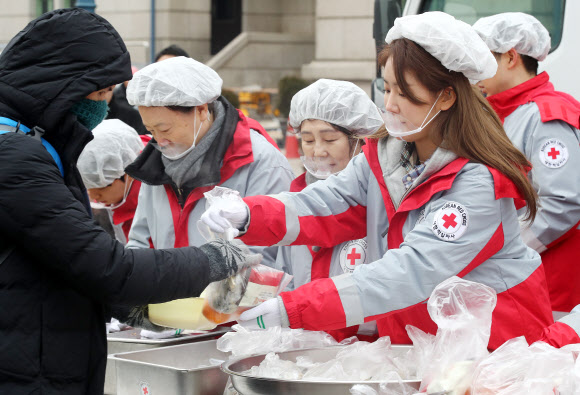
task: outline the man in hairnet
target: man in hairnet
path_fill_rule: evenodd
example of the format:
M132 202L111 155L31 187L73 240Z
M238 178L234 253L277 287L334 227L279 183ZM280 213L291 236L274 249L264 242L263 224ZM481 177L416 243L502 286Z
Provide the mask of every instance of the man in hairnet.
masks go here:
M537 75L538 63L546 58L550 49L550 36L545 27L533 16L522 13L503 13L478 20L473 26L496 57L498 64L497 74L492 78L481 81L477 84L499 116L510 139L527 157L532 166L529 176L539 196L539 209L534 222L530 227L522 225L521 232L525 243L541 253L549 288L555 318L567 312L580 303L580 288L576 286L580 281L580 171L580 130L580 103L571 96L555 90L546 72Z
M142 183L138 205L129 237L128 248L148 248L151 241L155 248L164 248L202 245L205 241L196 224L207 206L204 194L218 185L238 191L242 197L288 191L294 175L288 162L259 123L245 116L237 110L221 95L222 81L218 74L207 66L187 57L174 57L150 65L138 71L128 85L127 98L130 104L138 106L143 122L153 138L134 163L126 168L127 174ZM252 247L264 255L264 264L274 266L277 248Z
M51 11L32 21L11 40L0 56L0 190L0 380L0 394L37 394L94 395L103 394L107 350L105 318L111 304L143 305L197 296L212 282L227 278L243 267L255 263L257 257L239 245L216 241L198 248L127 250L93 222L88 197L76 164L81 151L94 138L91 132L107 114L106 94L111 86L131 78L130 57L125 45L116 30L102 17L77 8Z
M126 244L137 205L139 191L141 183L126 174L124 169L135 160L151 137L146 136L140 136L132 127L117 119L105 120L92 131L94 138L84 149L79 158L77 165L90 199L91 208L105 210L113 227L115 236L121 243Z

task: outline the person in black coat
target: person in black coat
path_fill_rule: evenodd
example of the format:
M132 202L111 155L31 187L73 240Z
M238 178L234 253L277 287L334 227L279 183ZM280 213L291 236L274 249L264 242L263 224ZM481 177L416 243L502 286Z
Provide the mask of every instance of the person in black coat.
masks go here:
M100 97L109 87L131 78L130 59L124 43L113 27L103 18L80 9L67 9L50 12L33 21L12 39L0 57L0 394L102 394L106 360L105 314L110 304L143 305L199 295L209 282L226 278L243 266L253 264L259 257L250 254L241 246L223 242L213 242L198 248L128 250L92 222L86 190L75 164L83 148L92 138L90 129L105 116Z

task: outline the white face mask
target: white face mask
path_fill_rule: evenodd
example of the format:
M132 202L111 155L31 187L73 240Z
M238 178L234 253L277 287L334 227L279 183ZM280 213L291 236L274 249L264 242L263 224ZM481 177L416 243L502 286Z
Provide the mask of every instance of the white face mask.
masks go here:
M114 210L120 207L125 203L129 193L131 187L133 182L133 178L129 183L125 180L125 185L123 198L119 203L112 205L107 205L103 203L92 201L90 203L91 208L96 209L105 209Z
M339 174L342 169L337 171L334 169L335 165L333 165L334 159L330 157L301 156L300 158L306 170L312 175L316 178L321 179L326 179L332 175ZM353 157L358 147L359 141L357 138L355 146L351 153L350 160Z
M442 90L429 111L421 125L417 127L408 120L399 114L396 114L382 108L379 109L387 130L390 135L396 138L399 138L415 134L421 132L441 111L440 109L428 122L427 120L443 91Z
M160 146L159 143L150 143L158 150L168 159L172 160L176 160L184 157L195 148L196 144L197 137L198 137L203 123L200 123L198 128L194 135L193 144L189 146L183 144L171 142L168 143L164 146ZM197 110L193 110L196 111L194 118L194 124L197 117Z

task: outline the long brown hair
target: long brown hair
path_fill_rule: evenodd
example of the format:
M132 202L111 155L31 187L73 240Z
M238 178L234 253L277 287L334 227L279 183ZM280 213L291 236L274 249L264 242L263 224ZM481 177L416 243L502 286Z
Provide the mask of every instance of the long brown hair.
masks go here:
M534 220L537 210L537 194L525 174L531 166L527 159L510 141L498 116L476 87L473 87L462 73L448 70L435 58L413 41L402 38L394 41L380 50L378 62L384 66L388 59L392 59L396 80L400 90L414 104L426 104L415 96L404 79L404 73L410 72L434 95L451 86L456 93L456 101L448 110L440 113L433 121L435 134L430 137L435 141L441 141L441 147L449 150L460 156L496 169L511 180L523 196L527 203L526 219ZM373 135L374 139L385 137L385 132Z

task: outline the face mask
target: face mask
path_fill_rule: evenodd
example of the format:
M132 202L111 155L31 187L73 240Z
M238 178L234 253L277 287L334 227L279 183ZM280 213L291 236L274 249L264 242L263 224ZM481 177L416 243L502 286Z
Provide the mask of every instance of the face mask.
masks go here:
M300 158L306 170L312 175L316 178L321 179L326 179L332 175L339 174L343 169L336 171L332 168L336 167L331 163L335 160L330 157L321 157L305 156L301 156ZM351 160L358 147L359 141L357 138L355 146L351 153L350 158Z
M184 157L195 148L197 138L200 132L203 123L200 124L197 130L194 134L193 144L189 147L183 144L176 143L170 142L163 146L159 145L159 143L151 143L156 149L162 153L162 155L171 160L176 160ZM194 116L194 124L197 116L197 110Z
M427 119L435 106L443 91L441 92L432 106L421 125L417 127L408 120L399 114L396 114L384 109L379 109L389 135L398 138L415 134L421 132L442 110L438 111L428 122Z
M103 203L92 201L90 203L91 208L96 209L105 209L114 210L120 207L125 203L132 185L133 180L132 180L128 184L125 180L125 185L123 198L119 203L112 205L107 205Z
M77 116L79 122L90 130L92 130L104 120L108 112L108 103L104 100L100 101L96 101L84 98L72 106L70 111Z

